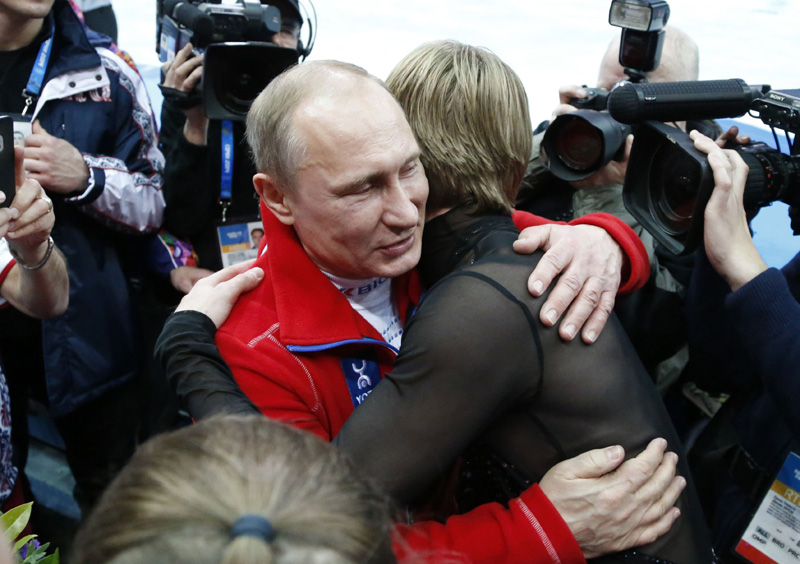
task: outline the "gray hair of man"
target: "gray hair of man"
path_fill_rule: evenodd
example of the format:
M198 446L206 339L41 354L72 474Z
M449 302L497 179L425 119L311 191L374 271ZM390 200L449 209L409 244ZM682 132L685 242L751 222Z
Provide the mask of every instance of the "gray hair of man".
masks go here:
M305 163L306 151L305 143L293 126L293 117L304 103L317 97L328 96L337 91L336 86L344 79L360 79L373 81L385 89L384 83L361 67L340 61L324 60L306 62L286 70L269 84L254 101L247 115L246 134L257 172L268 174L275 183L287 190L295 190L298 169Z
M649 82L687 81L699 80L699 49L696 43L688 34L674 26L667 26L659 66L653 71L647 74ZM618 56L621 39L619 33L610 42L601 64L598 76L597 86L609 90L620 80L625 78L624 70L618 61Z

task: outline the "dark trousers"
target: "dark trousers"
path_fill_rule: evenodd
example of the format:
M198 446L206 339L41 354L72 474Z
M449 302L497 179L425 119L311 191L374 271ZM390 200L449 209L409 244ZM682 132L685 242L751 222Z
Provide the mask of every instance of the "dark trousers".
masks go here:
M135 381L131 381L81 406L69 414L53 419L66 447L66 458L76 482L73 494L85 519L106 487L131 457L137 445L138 411Z
M132 455L137 441L140 414L138 405L137 380L133 380L85 404L66 416L54 418L55 425L65 443L67 461L76 481L74 496L84 515L91 509L106 486ZM26 465L29 441L29 431L27 421L29 399L33 398L45 405L47 401L40 322L30 318L11 308L0 311L0 357L9 388L11 405L13 458L15 464L20 470L20 479L24 480L22 472Z

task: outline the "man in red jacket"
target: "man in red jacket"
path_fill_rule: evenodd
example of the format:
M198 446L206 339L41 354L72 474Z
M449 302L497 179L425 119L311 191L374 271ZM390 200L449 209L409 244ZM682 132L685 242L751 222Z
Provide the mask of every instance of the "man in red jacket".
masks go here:
M352 412L391 369L405 325L422 292L413 268L419 259L428 188L418 146L400 107L379 81L359 68L336 62L306 63L274 80L255 103L248 119L248 136L259 172L253 182L261 198L266 249L255 264L266 273L260 286L239 300L216 340L240 387L265 415L310 431L327 440L333 439ZM678 514L671 506L682 485L682 478L672 479L674 456L664 454L664 441L656 441L641 456L622 465L614 476L598 477L620 465L622 452L619 447L598 451L558 469L505 507L492 503L441 523L419 522L398 529L394 544L398 555L456 553L473 562L583 562L584 554L594 556L647 542L667 530Z

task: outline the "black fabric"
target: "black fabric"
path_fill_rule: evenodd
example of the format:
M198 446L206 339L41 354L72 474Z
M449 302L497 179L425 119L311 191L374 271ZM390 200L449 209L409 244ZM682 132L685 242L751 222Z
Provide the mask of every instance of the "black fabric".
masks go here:
M84 20L87 26L92 29L109 37L112 41L116 43L118 38L118 29L116 17L112 5L106 5L93 10L84 11Z
M216 414L260 414L259 410L244 394L234 380L229 367L222 358L214 341L216 328L211 320L203 314L193 311L181 311L174 314L168 319L156 344L155 351L156 358L160 361L172 385L186 409L197 421Z
M49 35L49 28L44 26L32 43L20 49L12 51L0 51L0 106L4 112L21 113L25 106L25 100L22 93L26 86L41 44Z
M510 246L518 234L509 217L474 218L454 210L426 224L420 272L431 287L408 326L393 372L353 414L335 440L367 475L379 481L401 502L411 503L474 442L513 468L504 478L506 484L517 482L517 491L540 479L555 463L594 448L622 443L629 457L639 453L653 437L664 437L681 456L683 452L660 398L615 316L594 345L561 341L555 328L545 328L537 320L543 298L535 299L527 292L526 279L542 255L516 255ZM679 500L683 516L663 538L642 548L643 553L685 564L711 562L710 544L696 492L691 484ZM508 499L494 499L488 487L483 497L471 493L469 506ZM689 478L683 455L680 473ZM460 266L453 274L445 275L449 267ZM517 472L525 481L514 479Z
M198 257L198 266L214 270L222 269L215 223L223 217L220 202L221 158L221 122L212 119L209 124L206 146L193 145L186 140L182 132L186 117L175 104L165 100L162 106L160 144L166 160L163 191L166 203L164 226L166 230L180 238L190 240ZM232 196L226 217L230 222L240 218L253 218L259 215L259 202L251 180L255 172L244 134L244 123L233 122L234 150Z

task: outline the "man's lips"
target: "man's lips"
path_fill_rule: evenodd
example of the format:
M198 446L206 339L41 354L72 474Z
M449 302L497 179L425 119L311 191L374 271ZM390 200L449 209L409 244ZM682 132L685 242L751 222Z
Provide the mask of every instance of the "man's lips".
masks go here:
M412 234L407 237L397 241L394 243L380 247L381 251L387 254L395 256L402 255L413 247L416 239L416 234Z

